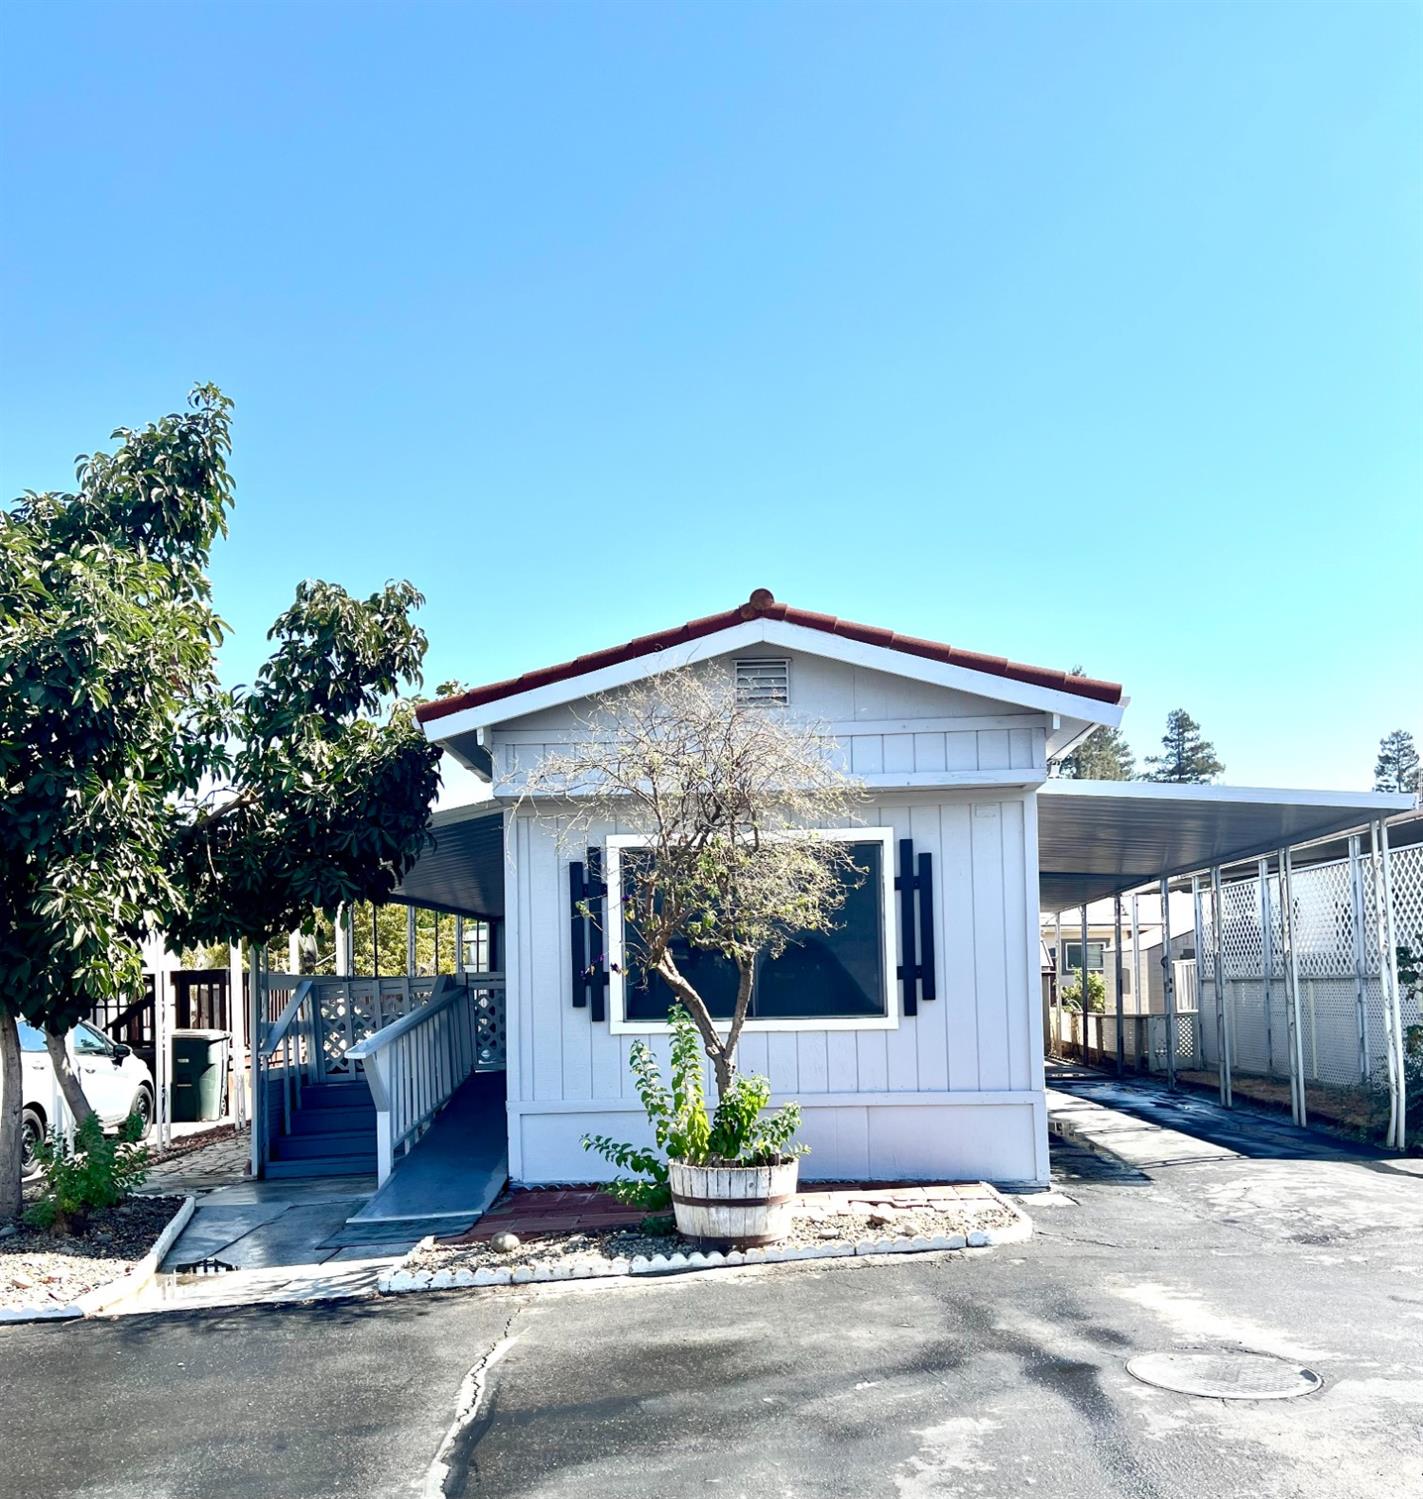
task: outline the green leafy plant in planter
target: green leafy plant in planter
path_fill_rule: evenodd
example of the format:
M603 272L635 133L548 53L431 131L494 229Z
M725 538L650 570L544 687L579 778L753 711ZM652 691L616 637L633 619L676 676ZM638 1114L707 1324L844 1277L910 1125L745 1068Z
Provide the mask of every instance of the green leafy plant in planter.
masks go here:
M585 1136L581 1143L621 1171L636 1174L615 1179L606 1189L619 1200L653 1214L664 1214L672 1207L667 1162L674 1159L695 1165L757 1166L777 1164L806 1153L809 1147L794 1140L801 1123L800 1106L793 1102L768 1115L771 1087L765 1076L738 1074L721 1097L712 1115L708 1114L704 1089L701 1039L695 1023L680 1005L673 1005L668 1017L671 1034L671 1086L664 1081L652 1048L640 1039L631 1047L630 1064L636 1088L654 1134L655 1150L600 1136Z
M144 1123L137 1115L129 1115L113 1138L104 1136L97 1116L91 1113L76 1127L72 1146L57 1129L38 1147L42 1181L40 1196L23 1216L31 1227L64 1232L82 1228L93 1211L119 1205L146 1179L150 1158L147 1148L137 1143Z

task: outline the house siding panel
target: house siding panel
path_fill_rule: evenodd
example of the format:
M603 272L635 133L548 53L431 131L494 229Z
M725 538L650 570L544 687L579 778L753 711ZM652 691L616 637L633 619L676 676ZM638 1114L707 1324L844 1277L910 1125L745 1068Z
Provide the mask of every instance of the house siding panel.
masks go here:
M958 1130L955 1095L971 1100L981 1091L1021 1093L1029 1106L1039 1017L1029 992L1038 914L1028 903L1028 829L1036 824L1032 797L960 793L889 796L865 809L866 824L888 827L934 859L936 997L888 1031L746 1031L739 1065L769 1077L776 1096L812 1101L856 1095L865 1099L938 1096L949 1111L943 1130ZM524 1121L515 1151L523 1181L587 1180L600 1169L576 1144L583 1129L609 1130L603 1111L636 1108L626 1066L635 1035L612 1033L607 1022L594 1024L589 1008L574 1009L568 943L567 865L574 852L557 848L554 830L521 813L510 820L516 887L510 944L511 1061L509 1083L510 1110ZM889 1139L907 1120L881 1127L871 1106L867 1122L826 1120L817 1104L814 1146L829 1157L816 1164L826 1175L855 1174L853 1163L864 1151L889 1174L917 1174L903 1163L923 1160L912 1142ZM560 1132L530 1123L542 1106L562 1116L580 1100L588 1121ZM1030 1153L1006 1178L1027 1179L1036 1172L1036 1153ZM942 1122L914 1106L919 1129L930 1127L930 1150ZM647 1037L665 1067L668 1047L665 1035ZM899 957L898 906L891 940ZM902 1011L901 987L896 983L891 1004ZM990 1117L1004 1118L997 1103Z

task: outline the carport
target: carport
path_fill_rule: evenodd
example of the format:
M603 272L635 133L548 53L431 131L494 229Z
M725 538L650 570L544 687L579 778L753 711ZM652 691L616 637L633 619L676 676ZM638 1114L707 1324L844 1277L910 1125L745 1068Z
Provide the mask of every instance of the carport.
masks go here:
M1376 983L1390 1099L1389 1143L1402 1149L1404 1138L1404 1022L1397 963L1398 927L1391 822L1411 845L1418 827L1413 795L1307 791L1130 782L1052 780L1038 791L1040 902L1047 914L1079 909L1084 955L1087 948L1087 905L1112 899L1116 961L1116 1063L1123 1068L1122 977L1123 899L1144 891L1160 895L1162 916L1161 975L1166 1007L1165 1042L1167 1079L1174 1087L1179 1039L1176 984L1171 957L1170 892L1192 893L1199 980L1213 990L1213 1038L1222 1104L1232 1105L1232 1026L1225 972L1233 939L1255 956L1267 1017L1275 1005L1283 1008L1292 1115L1299 1125L1307 1122L1301 1007L1301 960L1311 954L1297 883L1301 869L1347 850L1347 904L1326 912L1340 929L1348 926L1361 1027L1366 1021L1366 984ZM1241 891L1253 895L1253 910L1240 900Z

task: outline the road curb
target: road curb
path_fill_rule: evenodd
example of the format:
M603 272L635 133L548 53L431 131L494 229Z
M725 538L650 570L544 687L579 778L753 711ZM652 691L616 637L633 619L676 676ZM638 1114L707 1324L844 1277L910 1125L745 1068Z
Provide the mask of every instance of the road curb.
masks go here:
M190 1193L162 1231L151 1249L124 1275L88 1291L64 1306L25 1306L0 1309L0 1324L13 1325L39 1321L76 1320L101 1314L114 1308L146 1289L155 1279L158 1267L193 1215L197 1201L197 1196Z
M782 1263L828 1261L879 1256L993 1248L1027 1241L1034 1229L1031 1217L989 1185L991 1197L1013 1215L1014 1222L1004 1227L943 1235L890 1238L868 1238L851 1243L783 1248L753 1248L742 1251L699 1251L623 1259L587 1259L546 1266L530 1265L435 1271L409 1270L397 1266L377 1281L380 1294L392 1295L444 1290L695 1273L714 1269Z

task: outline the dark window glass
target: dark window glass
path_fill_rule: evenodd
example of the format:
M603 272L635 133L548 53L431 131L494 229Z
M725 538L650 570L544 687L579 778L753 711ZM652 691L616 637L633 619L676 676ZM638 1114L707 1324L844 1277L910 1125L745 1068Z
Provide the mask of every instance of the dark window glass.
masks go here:
M856 884L847 876L845 897L832 931L802 935L777 959L760 959L748 1018L849 1018L885 1016L887 1003L884 980L883 845L877 842L853 843L854 860L864 877ZM738 974L733 962L680 940L672 945L677 967L697 989L714 1018L729 1018L734 1010ZM635 1021L664 1021L673 999L672 991L657 974L645 974L636 961L640 942L634 925L625 924L625 1018ZM623 865L639 856L637 849L622 851Z
M1088 941L1087 948L1088 959L1087 966L1089 971L1104 971L1105 942L1099 941ZM1065 943L1065 970L1070 972L1082 968L1082 945L1080 941Z

